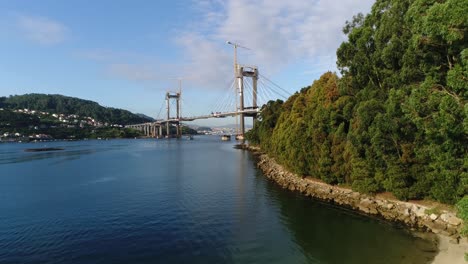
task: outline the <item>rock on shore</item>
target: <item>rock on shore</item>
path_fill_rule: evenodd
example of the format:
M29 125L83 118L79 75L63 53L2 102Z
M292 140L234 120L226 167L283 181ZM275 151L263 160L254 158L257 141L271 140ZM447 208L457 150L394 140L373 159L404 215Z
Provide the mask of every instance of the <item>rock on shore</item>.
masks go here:
M351 208L363 213L380 217L389 221L401 223L413 229L435 233L444 238L443 243L445 247L448 243L453 245L457 245L461 242L464 247L467 243L466 238L461 238L462 220L455 215L455 213L445 210L439 210L435 212L428 207L423 205L375 196L356 192L348 188L330 185L319 181L308 178L303 178L293 173L289 172L267 155L262 153L258 148L252 147L247 148L255 153L258 157L257 165L264 173L266 177L274 181L282 187L289 190L299 192L307 196ZM463 254L457 257L463 259Z

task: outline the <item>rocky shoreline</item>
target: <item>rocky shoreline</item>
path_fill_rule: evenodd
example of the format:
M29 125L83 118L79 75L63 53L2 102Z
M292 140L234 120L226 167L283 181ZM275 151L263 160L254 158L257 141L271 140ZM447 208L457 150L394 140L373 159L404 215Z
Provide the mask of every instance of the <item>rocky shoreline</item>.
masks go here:
M253 146L247 146L246 149L251 151L258 158L257 167L261 169L266 177L274 181L282 187L291 191L296 191L306 196L329 202L358 211L365 214L379 217L389 221L402 224L414 230L435 233L454 246L466 247L468 243L466 238L462 238L460 234L462 229L463 221L457 217L455 213L447 210L436 210L424 205L385 198L378 196L358 193L348 188L330 185L308 177L303 178L286 170L258 148ZM460 257L463 264L463 255L457 257L457 261Z

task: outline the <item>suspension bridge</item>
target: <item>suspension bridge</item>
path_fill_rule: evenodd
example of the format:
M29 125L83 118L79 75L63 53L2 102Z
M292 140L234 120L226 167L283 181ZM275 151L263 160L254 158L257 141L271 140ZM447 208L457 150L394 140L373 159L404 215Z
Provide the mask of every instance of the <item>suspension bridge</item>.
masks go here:
M158 117L154 122L150 122L138 124L127 125L127 127L142 131L145 136L157 138L167 137L168 138L173 137L180 138L182 134L181 126L182 122L188 122L203 119L232 117L236 118L237 133L236 138L244 140L245 130L245 118L252 118L252 125L256 122L262 106L270 100L281 99L287 99L291 94L266 77L260 74L256 66L237 64L237 47L246 48L234 43L227 42L234 46L234 77L228 85L223 98L216 100L216 104L210 109L214 110L209 114L201 115L190 115L182 116L182 102L186 102L182 98L181 84L179 79L179 92L167 92L165 96L165 103L161 105ZM161 112L165 105L166 110L164 118L161 118Z

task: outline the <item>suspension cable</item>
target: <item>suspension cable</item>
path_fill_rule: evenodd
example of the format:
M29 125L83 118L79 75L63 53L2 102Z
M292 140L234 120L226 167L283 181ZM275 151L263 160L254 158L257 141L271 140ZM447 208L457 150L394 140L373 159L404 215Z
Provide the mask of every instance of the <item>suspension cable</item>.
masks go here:
M284 89L280 86L265 76L261 74L258 74L267 81L269 82L278 88L286 94L287 94L288 97L292 95L291 93Z

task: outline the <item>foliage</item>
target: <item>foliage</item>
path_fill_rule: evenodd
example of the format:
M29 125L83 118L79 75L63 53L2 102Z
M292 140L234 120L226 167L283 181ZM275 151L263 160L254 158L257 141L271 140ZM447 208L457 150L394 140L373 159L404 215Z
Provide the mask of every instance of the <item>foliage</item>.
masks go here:
M148 122L152 120L147 117L129 112L129 111L114 108L104 107L95 102L87 100L59 95L33 94L28 94L24 95L18 95L6 97L0 97L0 108L19 109L27 108L28 109L61 114L75 114L84 117L91 117L102 122L107 122L113 124L122 124L120 125Z
M16 113L12 111L7 110L3 110L1 111L0 112L0 128L21 128L31 126L29 125L35 126L40 124L40 122L39 117L21 113Z
M453 204L468 193L468 50L466 38L468 5L462 0L377 0L369 14L355 16L351 22L347 22L343 32L349 37L337 50L338 63L342 78L328 71L310 86L290 97L285 103L270 102L262 108L261 118L247 136L252 143L258 144L284 166L297 173L312 176L333 184L349 184L357 191L370 193L388 191L403 200L429 198Z
M141 136L140 132L133 129L125 128L100 128L98 129L92 130L90 134L86 138L96 139L97 138L133 138Z
M0 111L0 134L7 132L11 134L20 133L26 137L35 134L43 134L48 135L55 139L81 139L112 138L133 138L142 136L141 132L133 129L126 128L104 127L97 128L89 126L83 128L77 127L70 127L64 126L59 122L52 120L48 120L40 119L36 116L22 113L16 113L8 110Z
M183 126L182 124L181 129L181 133L185 135L194 135L198 134L197 130L191 128L187 126Z
M428 209L425 210L425 214L429 215L433 214L440 215L442 211L441 211L442 209L438 206Z
M258 121L254 124L254 128L246 134L247 138L254 144L261 144L264 149L269 150L270 142L270 136L274 129L282 109L283 101L278 100L276 101L270 101L262 107L260 116Z
M111 127L101 127L97 128L89 126L82 128L74 126L73 128L63 124L56 119L44 117L45 116L37 117L39 116L15 112L5 109L0 111L0 135L8 131L10 134L19 133L26 137L35 134L43 134L48 135L55 139L78 139L115 138L132 138L141 136L141 132L132 129Z
M87 105L91 105L95 115L92 114L84 116L99 116L104 117L104 120L112 120L120 124L128 122L147 122L148 120L124 110L115 109L111 109L111 112L107 112L108 108L100 106L96 103L79 99L55 95L24 95L22 96L0 97L0 107L5 109L0 111L0 132L19 133L26 136L34 134L44 134L49 135L55 139L76 139L117 138L131 138L143 136L141 132L134 129L114 127L95 127L87 125L80 128L78 124L70 123L63 123L49 115L37 115L15 112L11 110L16 108L21 109L25 108L54 113L77 114L73 111L84 111ZM181 127L183 134L197 134L197 131L186 126ZM52 101L47 108L41 108L40 105L41 100ZM110 119L105 119L107 114L112 112L121 114L112 115ZM175 134L176 127L171 127L171 133ZM30 101L39 98L39 102ZM62 100L68 101L59 103ZM110 121L108 123L115 123Z
M462 233L464 236L468 236L468 195L466 195L456 204L458 216L464 221L464 227L462 231Z
M199 131L211 131L213 130L209 127L203 126L198 127L196 130Z

